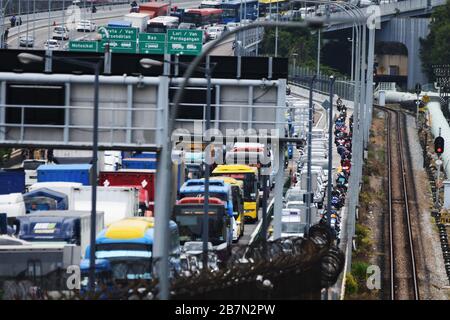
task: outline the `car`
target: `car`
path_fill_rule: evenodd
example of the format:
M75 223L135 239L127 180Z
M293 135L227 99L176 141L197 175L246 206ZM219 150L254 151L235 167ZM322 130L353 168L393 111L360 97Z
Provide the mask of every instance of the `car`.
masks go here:
M81 20L77 25L76 30L79 32L92 32L96 30L96 25L94 22L87 20Z
M216 25L214 26L210 26L207 30L208 36L209 34L209 39L212 40L219 38L224 31L225 29L225 27L220 25Z
M179 24L178 29L190 29L188 30L196 29L196 25L192 23L187 23L183 22Z
M69 38L69 30L67 27L63 26L58 26L54 28L53 32L52 39L59 40L68 40Z
M23 35L25 36L20 36L19 41L20 48L21 47L34 47L34 41L35 41L34 37L29 35L30 36Z
M232 31L241 25L237 22L228 22L226 25L226 26L229 31Z
M47 50L56 50L60 49L60 42L56 40L52 39L48 39L44 44L44 48Z

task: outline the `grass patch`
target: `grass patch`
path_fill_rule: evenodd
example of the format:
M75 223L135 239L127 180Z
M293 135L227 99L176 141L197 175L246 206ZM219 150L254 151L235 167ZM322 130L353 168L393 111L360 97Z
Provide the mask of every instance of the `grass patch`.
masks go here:
M355 253L357 257L370 257L372 252L371 232L369 228L359 223L356 223L355 229L356 243L356 249Z

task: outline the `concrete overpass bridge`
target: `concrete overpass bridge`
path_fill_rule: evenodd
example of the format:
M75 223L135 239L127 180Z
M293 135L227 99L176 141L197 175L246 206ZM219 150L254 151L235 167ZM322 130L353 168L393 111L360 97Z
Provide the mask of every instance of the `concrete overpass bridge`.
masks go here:
M420 40L428 35L430 19L429 16L434 9L439 6L445 5L446 0L409 0L384 4L359 9L368 18L374 17L380 26L376 31L375 36L375 42L395 42L403 44L406 48L408 53L408 72L407 87L412 89L417 82L424 83L428 82L426 77L421 68L421 61L419 56ZM323 30L324 33L337 32L352 28L353 24L349 22L333 24ZM348 10L348 13L344 12L338 12L330 14L334 18L338 17L348 18L349 14L357 15L357 10Z

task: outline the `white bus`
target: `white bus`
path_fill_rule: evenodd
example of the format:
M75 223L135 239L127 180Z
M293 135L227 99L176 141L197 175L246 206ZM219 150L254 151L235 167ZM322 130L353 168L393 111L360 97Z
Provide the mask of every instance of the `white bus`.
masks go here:
M170 16L159 16L149 20L147 26L147 32L150 33L166 33L167 29L174 29L178 28L179 23L179 19L178 17Z

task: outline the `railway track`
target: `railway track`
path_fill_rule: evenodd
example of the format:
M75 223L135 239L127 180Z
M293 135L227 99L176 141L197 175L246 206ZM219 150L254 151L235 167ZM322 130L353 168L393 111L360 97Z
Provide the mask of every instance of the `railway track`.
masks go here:
M416 262L414 244L411 223L411 210L415 210L415 206L410 205L410 201L415 199L414 189L410 189L412 176L412 170L408 160L409 156L404 146L403 134L406 126L405 115L401 112L393 109L377 107L387 114L387 153L388 191L388 235L389 239L388 244L389 248L390 300L420 300L418 285Z

